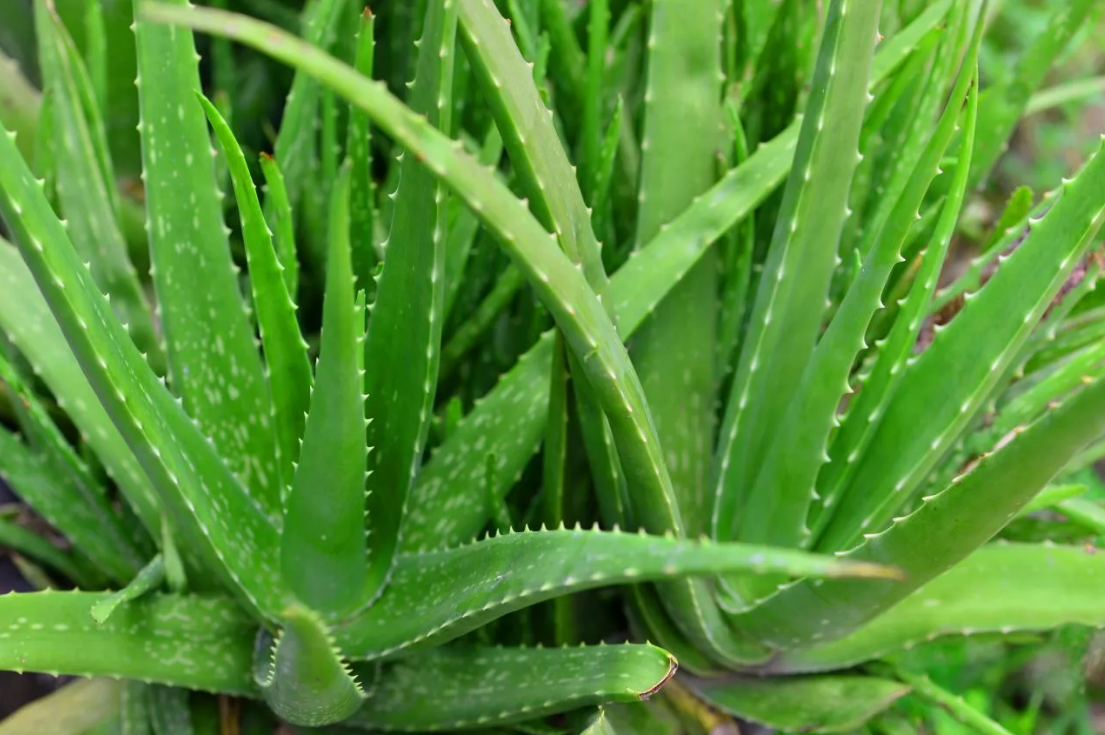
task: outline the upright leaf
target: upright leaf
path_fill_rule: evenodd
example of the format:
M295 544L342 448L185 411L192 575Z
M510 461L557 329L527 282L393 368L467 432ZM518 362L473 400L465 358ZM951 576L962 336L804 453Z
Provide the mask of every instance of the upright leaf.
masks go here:
M360 606L373 591L364 581L367 567L364 519L366 456L366 430L363 361L363 310L356 309L349 234L349 171L347 167L336 186L331 208L329 235L330 239L320 353L306 426L292 487L287 500L280 546L280 563L286 583L302 602L327 616L340 616Z
M797 149L726 409L714 468L715 498L713 525L715 536L724 540L736 536L758 465L766 455L773 437L778 436L794 389L813 352L821 325L830 281L836 262L836 247L847 212L847 194L858 159L858 142L866 100L880 6L879 1L834 0L829 8L812 89L803 120Z
M142 149L150 247L161 323L167 344L172 387L188 412L211 438L222 456L254 498L271 516L279 510L279 487L270 403L262 366L239 289L223 219L205 118L193 95L200 87L197 58L191 32L148 24L136 16L142 134Z
M376 595L389 578L399 544L408 492L419 468L432 413L440 355L444 296L444 265L447 230L446 189L420 161L421 154L416 148L404 155L383 274L380 279L365 346L368 440L373 449L369 461L368 495L369 551L368 594ZM452 76L457 18L456 0L432 0L427 11L411 101L416 111L426 116L426 122L442 130L450 130Z

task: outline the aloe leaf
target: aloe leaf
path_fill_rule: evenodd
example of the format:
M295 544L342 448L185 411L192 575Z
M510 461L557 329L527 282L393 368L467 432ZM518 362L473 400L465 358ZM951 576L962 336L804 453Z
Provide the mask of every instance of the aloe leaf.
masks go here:
M0 278L4 279L0 293L0 326L44 381L117 485L148 531L156 534L160 527L160 512L153 488L124 439L112 422L83 373L54 317L15 247L0 239Z
M739 521L748 502L756 468L769 449L769 438L779 435L792 391L814 351L836 257L836 247L847 212L847 194L858 159L858 149L880 2L848 3L835 0L829 9L811 95L806 108L794 160L724 416L713 475L715 494L712 524L716 538L731 539L739 533Z
M821 676L723 679L715 681L691 680L690 687L711 705L737 716L778 730L808 732L849 732L861 727L869 719L884 710L910 691L910 686L891 679L847 674L834 674Z
M129 529L112 507L106 493L68 443L37 398L28 390L6 358L0 355L0 377L23 402L22 417L25 431L36 453L5 431L0 431L0 471L26 502L93 560L99 568L115 581L126 580L142 567L148 542L138 529Z
M640 702L602 707L580 735L678 735L682 730L679 724L671 714L664 716L660 707ZM670 692L671 688L664 690Z
M251 696L256 694L250 675L250 660L255 624L229 599L158 595L121 606L103 626L96 626L89 614L90 607L109 596L105 593L45 592L0 595L0 668L5 670L32 671L90 677L99 676L123 677L196 689Z
M738 544L715 545L640 534L575 530L504 534L459 548L400 557L386 593L374 605L334 631L340 648L352 659L371 659L395 656L398 652L440 644L507 613L558 596L596 587L726 571L736 573L780 573L790 576L895 576L891 568L841 565L827 557Z
M356 276L356 287L374 293L374 282L373 274L377 261L375 246L375 203L376 191L372 171L371 129L369 117L352 105L348 118L346 156L351 163L350 204L350 235L354 272ZM356 45L354 67L363 77L372 78L375 52L375 16L366 6L360 17Z
M298 293L299 270L292 210L282 172L275 159L264 152L260 158L261 167L266 183L266 205L270 207L271 213L267 220L271 223L272 236L282 268L288 294L294 302Z
M818 543L819 549L843 549L860 533L880 530L971 420L1005 372L1105 220L1105 199L1100 195L1105 182L1105 155L1096 155L1076 179L1063 185L1062 195L1014 253L1008 257L979 293L906 371L834 515ZM919 425L916 416L925 414L926 420Z
M569 375L562 335L557 335L550 375L550 403L543 444L542 488L541 492L542 522L554 528L565 523L568 446L569 404Z
M448 648L407 659L385 668L370 699L348 723L358 727L388 731L447 730L518 722L604 702L633 702L649 698L675 674L677 664L667 653L649 644L548 649L472 648Z
M349 229L349 169L344 170L331 203L330 236L320 355L316 371L317 382L310 398L310 408L291 491L288 496L280 545L280 566L288 586L302 602L329 616L345 614L365 602L366 540L363 518L366 464L366 431L363 358L364 315L355 308Z
M468 541L482 528L490 511L483 497L484 458L489 451L497 456L496 483L502 496L512 486L538 446L549 398L543 381L551 363L551 335L544 336L458 426L446 444L438 448L413 487L404 536L404 549L423 549ZM745 163L729 173L625 263L612 278L605 301L613 306L621 336L628 339L667 293L695 263L702 253L765 199L785 177L794 155L798 126L794 126L762 146ZM872 63L871 80L874 85L905 59L912 47L946 14L951 0L943 0L928 8L911 26L886 41ZM511 415L509 424L499 417Z
M722 123L719 91L721 18L715 3L684 4L675 0L659 0L651 5L646 86L637 241L644 245L713 183ZM709 458L714 430L716 322L718 281L718 262L714 248L706 251L635 335L632 353L661 442L686 531L691 537L703 533L709 526Z
M520 53L507 25L491 3L483 0L458 0L460 8L460 34L467 58L480 83L500 131L513 168L529 198L534 213L543 226L555 233L561 246L573 262L581 263L587 281L601 298L607 281L587 208L577 179L555 129L551 116L534 83L532 72Z
M99 601L91 607L91 615L98 625L103 625L117 608L123 604L137 599L161 586L166 580L165 564L162 556L158 553L147 565L141 569L131 582L122 589Z
M209 439L203 435L146 364L100 294L30 172L15 153L11 138L0 128L0 157L13 163L0 168L0 209L13 234L72 351L65 359L75 356L109 415L149 477L173 523L186 540L185 551L206 570L231 579L251 603L266 611L280 607L284 595L273 560L278 541L275 530L219 457Z
M462 360L478 343L525 285L525 278L522 272L509 265L495 281L491 290L455 331L442 348L440 362L440 371L442 378L452 375Z
M630 618L636 627L635 632L641 638L647 638L671 653L680 663L681 668L698 675L716 675L725 670L690 641L675 624L665 608L655 585L637 584L626 590L630 604Z
M301 334L296 317L296 308L282 273L284 268L274 248L273 239L265 219L245 157L228 124L212 103L200 94L199 100L221 145L233 184L241 220L254 306L266 362L272 398L272 415L275 426L278 476L281 497L285 496L294 474L294 464L299 456L299 442L304 430L305 418L311 397L312 373L307 357L307 345Z
M120 698L120 717L121 735L150 735L150 719L147 692L150 685L137 681L123 681L123 686Z
M155 336L152 318L135 271L127 256L127 248L115 216L118 196L107 155L107 142L91 91L87 72L60 19L45 0L36 0L36 23L41 65L45 79L52 91L51 102L56 162L57 189L74 245L83 258L92 264L92 275L98 286L110 295L115 314L128 328L138 348L150 356L152 366L161 366L163 358Z
M1069 104L1095 98L1105 91L1105 77L1099 76L1069 81L1036 92L1029 100L1024 109L1024 116L1029 116Z
M586 69L580 139L580 159L581 167L580 178L583 184L584 193L593 206L596 200L594 188L597 181L602 158L601 151L603 140L601 128L605 99L605 81L610 15L609 0L599 0L589 4L588 9Z
M84 735L90 729L114 716L120 710L120 694L125 684L109 679L96 679L73 682L23 707L0 722L0 735L35 735L48 732L52 735Z
M997 543L984 546L944 574L927 583L884 614L842 639L787 652L772 666L779 671L815 671L838 668L889 655L894 652L942 636L1046 630L1069 624L1102 626L1101 587L1094 582L1105 568L1105 561L1082 548L1046 545Z
M908 594L959 563L996 534L1084 447L1105 433L1105 379L1089 385L1023 431L1018 433L1003 447L982 459L975 468L935 495L927 497L916 511L895 521L881 533L868 535L864 543L841 557L893 565L904 573L904 581L891 585L877 581L861 586L833 581L801 582L738 618L739 624L777 647L793 648L842 637L902 600Z
M855 396L841 427L829 447L829 463L823 467L817 478L817 489L821 498L817 515L814 520L813 539L818 535L827 523L856 465L857 460L870 441L901 377L902 370L912 353L921 329L927 307L935 292L966 192L977 114L978 95L976 85L971 92L960 152L951 192L946 200L913 285L899 311L889 335L878 347L878 354L871 373L864 381L862 390Z
M1016 125L1024 114L1033 94L1043 81L1047 72L1069 44L1096 6L1094 0L1073 0L1054 10L1045 29L1037 36L1023 54L1010 74L1010 82L988 91L981 99L978 140L972 167L972 183L976 184L988 173L1005 150Z
M70 555L41 536L11 521L0 518L0 545L45 565L64 575L79 586L84 587L94 585L93 579L78 566ZM0 432L0 453L4 458L0 464L7 465L11 462L9 455L8 438L4 432ZM0 473L11 486L18 491L20 486L12 481L9 470L0 465Z
M368 477L369 569L365 585L371 597L379 593L390 574L399 543L408 492L419 467L433 409L441 347L447 236L447 195L433 173L419 162L425 153L415 146L403 158L385 264L379 281L365 348L368 436L370 473ZM414 110L425 116L424 124L449 130L457 16L456 0L433 0L427 11L411 100Z
M271 656L271 660L258 662L261 676L257 680L266 701L278 716L295 725L316 727L341 721L353 714L364 700L365 695L355 677L340 658L321 618L307 609L293 608L284 612L281 622L282 627L271 649L258 649L257 656Z
M191 32L156 26L136 18L144 175L149 239L160 320L168 348L170 382L190 416L196 419L253 497L270 515L278 512L280 492L269 397L261 363L239 289L227 239L205 118L193 95L200 87L197 58Z

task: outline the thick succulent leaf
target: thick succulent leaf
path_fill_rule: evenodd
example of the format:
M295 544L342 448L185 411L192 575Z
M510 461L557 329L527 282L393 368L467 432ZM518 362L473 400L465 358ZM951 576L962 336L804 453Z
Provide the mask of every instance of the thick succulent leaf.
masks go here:
M928 305L933 297L956 225L966 190L977 115L977 86L972 91L960 150L960 154L950 194L942 206L941 213L908 297L899 307L898 314L888 336L878 347L878 353L871 373L864 379L861 391L853 397L843 424L831 442L829 452L830 462L822 468L817 478L817 488L820 500L813 530L815 536L823 529L859 458L868 445L894 392L908 359L912 356Z
M0 88L4 88L4 94L0 96L0 122L8 129L18 134L19 138L18 146L21 153L30 160L33 156L35 148L35 135L38 128L42 97L38 90L29 82L20 69L17 61L0 52Z
M280 545L280 564L287 586L302 602L327 616L341 616L366 602L367 551L364 518L366 460L367 456L363 358L364 342L364 311L356 308L349 233L349 170L345 168L332 199L320 355L316 370L317 381L310 399L310 409L291 491L287 499Z
M0 327L30 363L73 422L148 531L159 533L161 516L153 487L84 375L46 301L38 290L33 278L16 249L0 238Z
M24 432L30 440L29 447L0 429L0 472L28 505L64 535L93 561L99 569L116 581L128 580L142 566L149 541L136 529L131 529L115 511L105 491L67 441L34 394L30 392L6 358L0 355L0 379L6 383L23 406L20 412Z
M556 649L448 648L403 660L384 669L370 699L348 722L359 727L388 731L449 730L518 722L603 702L632 702L648 698L673 676L678 664L665 652L651 645L619 645Z
M122 589L96 602L91 609L91 615L98 625L103 625L117 608L122 604L136 600L160 587L166 580L165 564L162 555L158 554Z
M910 691L909 686L890 679L848 674L818 676L762 678L745 678L725 680L691 680L691 688L708 703L731 714L778 730L802 732L848 732L860 727L869 719L885 709Z
M896 671L896 676L912 688L913 694L948 712L956 719L982 735L1013 735L1010 731L967 702L964 698L936 684L927 675L914 673L900 668Z
M279 717L295 725L317 727L344 720L357 710L365 696L360 684L342 661L321 618L308 609L292 608L284 612L281 622L282 627L271 649L259 648L256 655L272 658L261 663L259 683L266 702Z
M870 80L869 75L881 2L834 1L829 8L817 65L794 160L723 421L714 470L715 496L713 527L716 538L734 539L758 467L769 450L771 438L780 434L789 401L815 348L836 257L836 247L847 212L848 191L858 158L858 142Z
M869 247L860 246L865 260L825 333L821 336L798 385L779 434L758 473L741 525L741 539L791 546L808 541L806 523L818 471L822 465L842 397L841 386L845 386L858 356L866 344L864 336L872 317L880 308L883 291L914 223L927 190L938 172L940 161L954 133L968 85L973 91L978 45L982 38L979 30L948 105L901 191L900 197L877 231ZM978 100L972 95L972 110Z
M487 453L496 455L496 491L505 496L538 447L548 405L546 376L551 362L551 334L546 334L464 419L424 467L413 489L404 535L404 548L423 549L465 542L476 536L490 515L484 495ZM785 177L793 159L798 129L797 123L755 152L747 162L729 173L635 255L612 277L606 301L613 306L622 338L629 338L669 290L684 277L704 251L764 200ZM871 83L878 83L906 57L909 51L943 16L951 2L945 1L934 5L905 30L885 42L872 63Z
M233 185L243 232L255 313L267 366L276 439L277 466L281 497L285 496L294 474L294 464L299 456L299 442L303 434L313 378L307 355L308 347L300 331L296 316L296 308L282 273L284 267L275 249L245 157L228 124L212 103L200 94L199 100L220 143Z
M98 627L88 612L93 605L108 597L108 593L46 592L0 595L0 669L92 677L101 676L121 677L231 694L255 696L250 667L255 624L231 599L156 595L120 607L104 625Z
M23 555L64 575L80 586L86 586L91 578L78 566L70 555L40 535L5 518L0 518L0 545L10 551ZM8 448L5 444L4 434L0 431L0 456L4 457L3 463L8 463ZM18 486L11 482L6 469L0 468L0 472L8 483L18 491Z
M108 679L96 679L71 683L23 707L0 722L0 735L38 735L43 732L55 735L85 735L90 729L115 716L120 711L122 683Z
M1105 558L1083 548L1044 545L999 543L985 546L939 577L912 593L894 608L842 639L785 653L770 667L774 670L791 672L835 669L882 657L936 637L1021 631L1042 631L1070 624L1100 627L1105 624L1102 580L1105 575Z
M149 241L162 330L167 344L172 388L244 485L270 516L280 509L275 444L267 385L232 261L205 118L193 95L200 87L197 58L191 32L139 21L136 25L139 67L138 83L142 120L142 150Z
M722 122L719 90L721 73L721 16L715 3L704 2L688 4L675 0L656 0L651 6L649 26L647 84L645 89L639 210L636 234L638 244L645 244L714 183ZM717 320L718 262L715 249L708 249L634 336L632 355L658 432L687 534L695 538L709 528L709 464L715 426L715 361Z
M150 723L148 690L151 685L138 681L124 681L120 699L120 724L123 735L150 735Z
M158 492L161 503L186 549L206 570L225 580L228 576L252 604L268 611L280 608L283 595L274 561L278 538L268 518L262 514L205 437L146 364L100 294L30 172L21 163L9 136L0 129L0 157L13 163L0 167L0 211L12 230L25 259L81 367L118 430L124 437ZM202 579L200 583L210 585L213 579Z
M107 143L102 123L90 90L88 75L77 50L52 6L44 0L36 0L36 24L41 69L51 94L58 194L74 246L85 260L91 263L93 277L98 286L111 297L111 305L117 317L125 324L139 349L150 356L151 364L163 369L163 358L155 334L151 314L135 270L128 257L126 244L116 218L117 195L114 176L107 158Z
M904 574L904 581L890 585L876 580L864 585L812 580L800 582L737 619L738 624L778 648L793 648L843 637L905 598L908 594L961 562L1003 528L1082 448L1105 433L1105 379L1088 386L1010 440L1008 444L983 459L972 471L952 482L942 493L926 498L916 511L895 521L885 532L870 535L864 543L842 557L896 565Z
M828 551L847 548L861 532L881 530L931 468L953 444L994 389L1105 220L1105 155L1097 154L1074 180L1064 184L1058 200L1041 220L1034 223L1026 240L1005 261L985 286L904 372L898 387L835 512L817 546Z
M587 208L573 168L559 139L552 117L535 85L531 65L525 61L511 34L511 27L499 14L494 3L487 0L457 0L460 7L460 34L466 54L496 121L513 169L528 197L534 213L543 226L556 233L560 245L572 261L583 264L584 276L598 295L603 294L607 280Z
M620 583L656 580L688 575L726 572L818 577L840 575L894 577L892 569L874 566L847 567L828 557L736 544L715 544L616 532L559 530L501 535L455 549L400 557L386 593L371 607L334 631L340 647L352 659L383 658L414 647L423 648L455 638L511 611L572 592Z
M480 343L480 339L487 333L525 284L525 276L516 267L508 266L496 279L491 289L480 303L465 318L442 348L440 362L440 374L443 379L450 376L466 355Z
M580 735L677 735L683 730L677 720L662 707L639 702L601 707L598 712Z
M422 162L423 152L417 147L409 148L402 161L385 264L379 280L365 347L368 441L371 450L368 475L369 571L365 584L369 595L376 596L386 583L398 549L408 491L419 469L433 411L442 336L448 203L445 188ZM410 100L415 112L425 116L424 124L449 131L458 0L434 0L429 3Z

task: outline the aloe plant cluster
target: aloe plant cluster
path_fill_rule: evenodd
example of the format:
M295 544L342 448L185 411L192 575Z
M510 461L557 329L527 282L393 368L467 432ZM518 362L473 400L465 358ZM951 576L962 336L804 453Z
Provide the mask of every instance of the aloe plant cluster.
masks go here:
M275 717L300 728L423 731L555 726L624 734L661 728L669 710L700 726L721 711L789 730L856 728L910 690L982 728L1001 728L899 661L894 653L935 637L1105 624L1102 559L1080 547L1026 542L1007 530L1028 512L1055 507L1097 529L1096 508L1068 478L1105 454L1105 395L1096 237L1105 217L1105 156L1039 199L1019 190L961 275L945 275L966 205L995 165L1051 66L1095 15L1091 0L1066 3L1028 47L1009 83L987 86L977 66L991 8L978 0L737 3L714 0L592 1L582 10L556 0L381 2L245 3L252 16L171 0L84 4L77 15L56 0L33 2L40 95L13 65L0 75L0 210L10 243L0 242L0 367L11 428L0 430L0 473L52 530L47 538L0 517L0 536L42 591L0 597L0 668L93 677L56 694L57 712L80 712L65 732L272 732ZM243 84L250 72L278 79L284 64L294 71L279 116L258 113ZM105 122L127 117L117 98L119 57L136 69L136 137ZM658 706L596 711L596 705L646 699L671 684ZM141 184L119 186L128 165Z

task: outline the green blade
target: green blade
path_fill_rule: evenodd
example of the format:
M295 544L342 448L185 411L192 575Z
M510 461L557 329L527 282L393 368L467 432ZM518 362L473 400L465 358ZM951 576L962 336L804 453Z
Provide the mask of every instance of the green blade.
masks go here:
M303 434L313 378L307 355L308 347L300 331L296 316L296 309L283 274L284 266L274 248L272 236L266 223L246 160L228 124L210 101L200 94L198 98L221 145L235 191L244 239L254 306L269 376L272 415L275 426L278 479L281 499L285 497L294 473L293 467L299 456L299 443Z
M121 434L116 428L75 359L64 335L16 248L0 238L0 277L4 286L0 289L0 327L30 363L81 433L146 529L154 535L160 532L161 516L154 488Z
M896 520L882 533L868 535L864 543L841 557L894 565L904 573L904 581L892 584L873 581L865 585L828 581L801 582L736 619L740 625L780 648L792 648L842 637L905 598L909 593L956 565L996 534L1084 447L1105 433L1105 380L1098 380L1018 434L1002 448L984 458L971 472L953 481L944 491L926 498L916 512Z
M869 444L894 393L921 330L925 311L935 292L966 192L970 162L970 148L973 144L978 100L977 85L972 91L961 151L950 194L944 204L936 227L909 295L901 306L889 335L878 347L878 355L871 373L864 381L829 449L830 462L823 467L817 478L820 505L814 521L813 541L828 522L856 466L856 462Z
M364 333L363 312L355 309L354 284L349 236L349 169L344 170L331 203L330 237L320 354L310 408L293 483L287 500L280 544L280 564L286 584L303 603L328 616L340 616L363 604L373 590L364 584L367 566L364 514L367 448L363 365Z
M716 2L685 3L678 0L656 0L651 6L644 116L637 244L645 244L714 183L721 129L720 80L721 74L721 18ZM709 461L715 426L715 360L718 298L718 262L714 248L705 253L634 336L632 355L658 432L687 534L696 538L709 528Z
M244 593L249 603L269 612L280 607L284 596L274 562L278 538L268 518L261 513L204 436L148 366L96 287L30 172L22 165L0 166L0 210L21 247L21 252L62 330L76 359L114 423L145 470L173 524L173 529L188 541L184 547L202 567ZM0 157L21 164L9 135L0 128Z
M845 667L882 656L937 637L1022 631L1042 631L1072 624L1099 627L1105 623L1101 580L1105 574L1105 559L1082 548L1043 545L998 543L983 547L954 567L911 594L893 608L855 632L839 640L785 653L772 667L781 672L815 671Z
M554 649L466 648L444 649L399 662L385 669L373 694L363 708L348 721L359 727L388 731L449 730L518 722L603 702L632 702L648 698L674 675L677 665L667 652L650 645L621 645Z
M1042 219L1032 224L1031 233L955 319L914 362L909 365L837 509L817 546L830 551L846 548L862 533L881 530L926 474L963 431L996 386L1105 220L1105 155L1098 155L1087 164L1077 178L1063 185L1061 196Z
M230 694L255 696L250 664L255 624L230 599L158 595L121 606L103 626L97 626L88 613L92 606L109 596L105 593L62 593L46 592L0 595L0 670L31 671L89 677L100 676L123 677Z
M113 507L104 487L93 477L84 461L79 457L50 417L38 398L28 389L7 359L0 354L0 377L24 405L20 413L24 432L29 438L30 448L17 441L5 431L0 431L0 470L25 501L91 559L99 569L118 582L127 580L142 567L149 543L140 530L129 528Z
M189 693L183 689L152 684L145 689L153 735L194 735L191 713L189 706Z
M558 530L501 535L460 548L400 557L386 593L371 607L334 631L341 649L352 659L369 659L393 656L400 651L440 644L507 613L561 595L602 586L711 573L780 573L790 576L822 576L849 575L893 577L893 570L875 566L843 567L831 558L740 544L715 544L616 532Z
M768 453L771 438L779 435L789 401L815 348L836 257L836 247L847 212L847 195L858 158L858 142L867 96L880 1L849 4L844 0L834 0L829 9L810 99L804 115L793 164L724 416L714 470L715 498L712 527L717 539L732 539L740 532L738 524L749 498L756 468Z
M116 715L120 708L123 683L105 678L71 683L23 707L0 722L0 735L37 735L44 732L53 735L84 735L92 728Z
M293 608L283 612L281 629L271 648L259 648L256 655L267 660L254 662L259 670L255 672L265 700L278 716L295 725L317 727L341 721L353 714L364 700L365 695L357 679L343 662L321 618L308 609Z
M61 20L46 0L36 0L36 23L40 54L40 65L51 91L58 194L74 245L83 258L92 264L92 275L98 286L110 296L114 314L125 324L139 349L148 355L152 366L163 370L163 357L155 334L152 317L135 270L127 255L127 247L117 221L118 198L114 178L107 155L107 141L83 63Z
M423 151L409 147L403 158L385 264L379 281L365 348L368 442L372 449L369 460L367 516L370 529L368 577L364 584L370 598L379 594L390 575L399 543L409 488L421 464L436 392L443 322L445 249L448 239L446 189L421 162ZM458 0L433 0L428 7L410 102L428 125L449 131Z
M890 679L856 675L833 675L800 677L752 678L713 681L691 680L691 688L708 703L726 712L774 729L799 732L849 732L861 727L869 719L884 710L910 691L909 686Z
M150 248L161 323L167 345L171 384L187 411L212 440L233 471L267 513L275 515L281 505L268 389L232 263L204 114L193 96L200 87L197 58L191 33L146 23L136 16L144 176Z
M289 296L295 301L298 293L299 270L292 210L282 172L275 159L263 152L260 158L261 167L266 183L266 205L270 207L271 213L267 219L271 224L275 246L277 250Z

